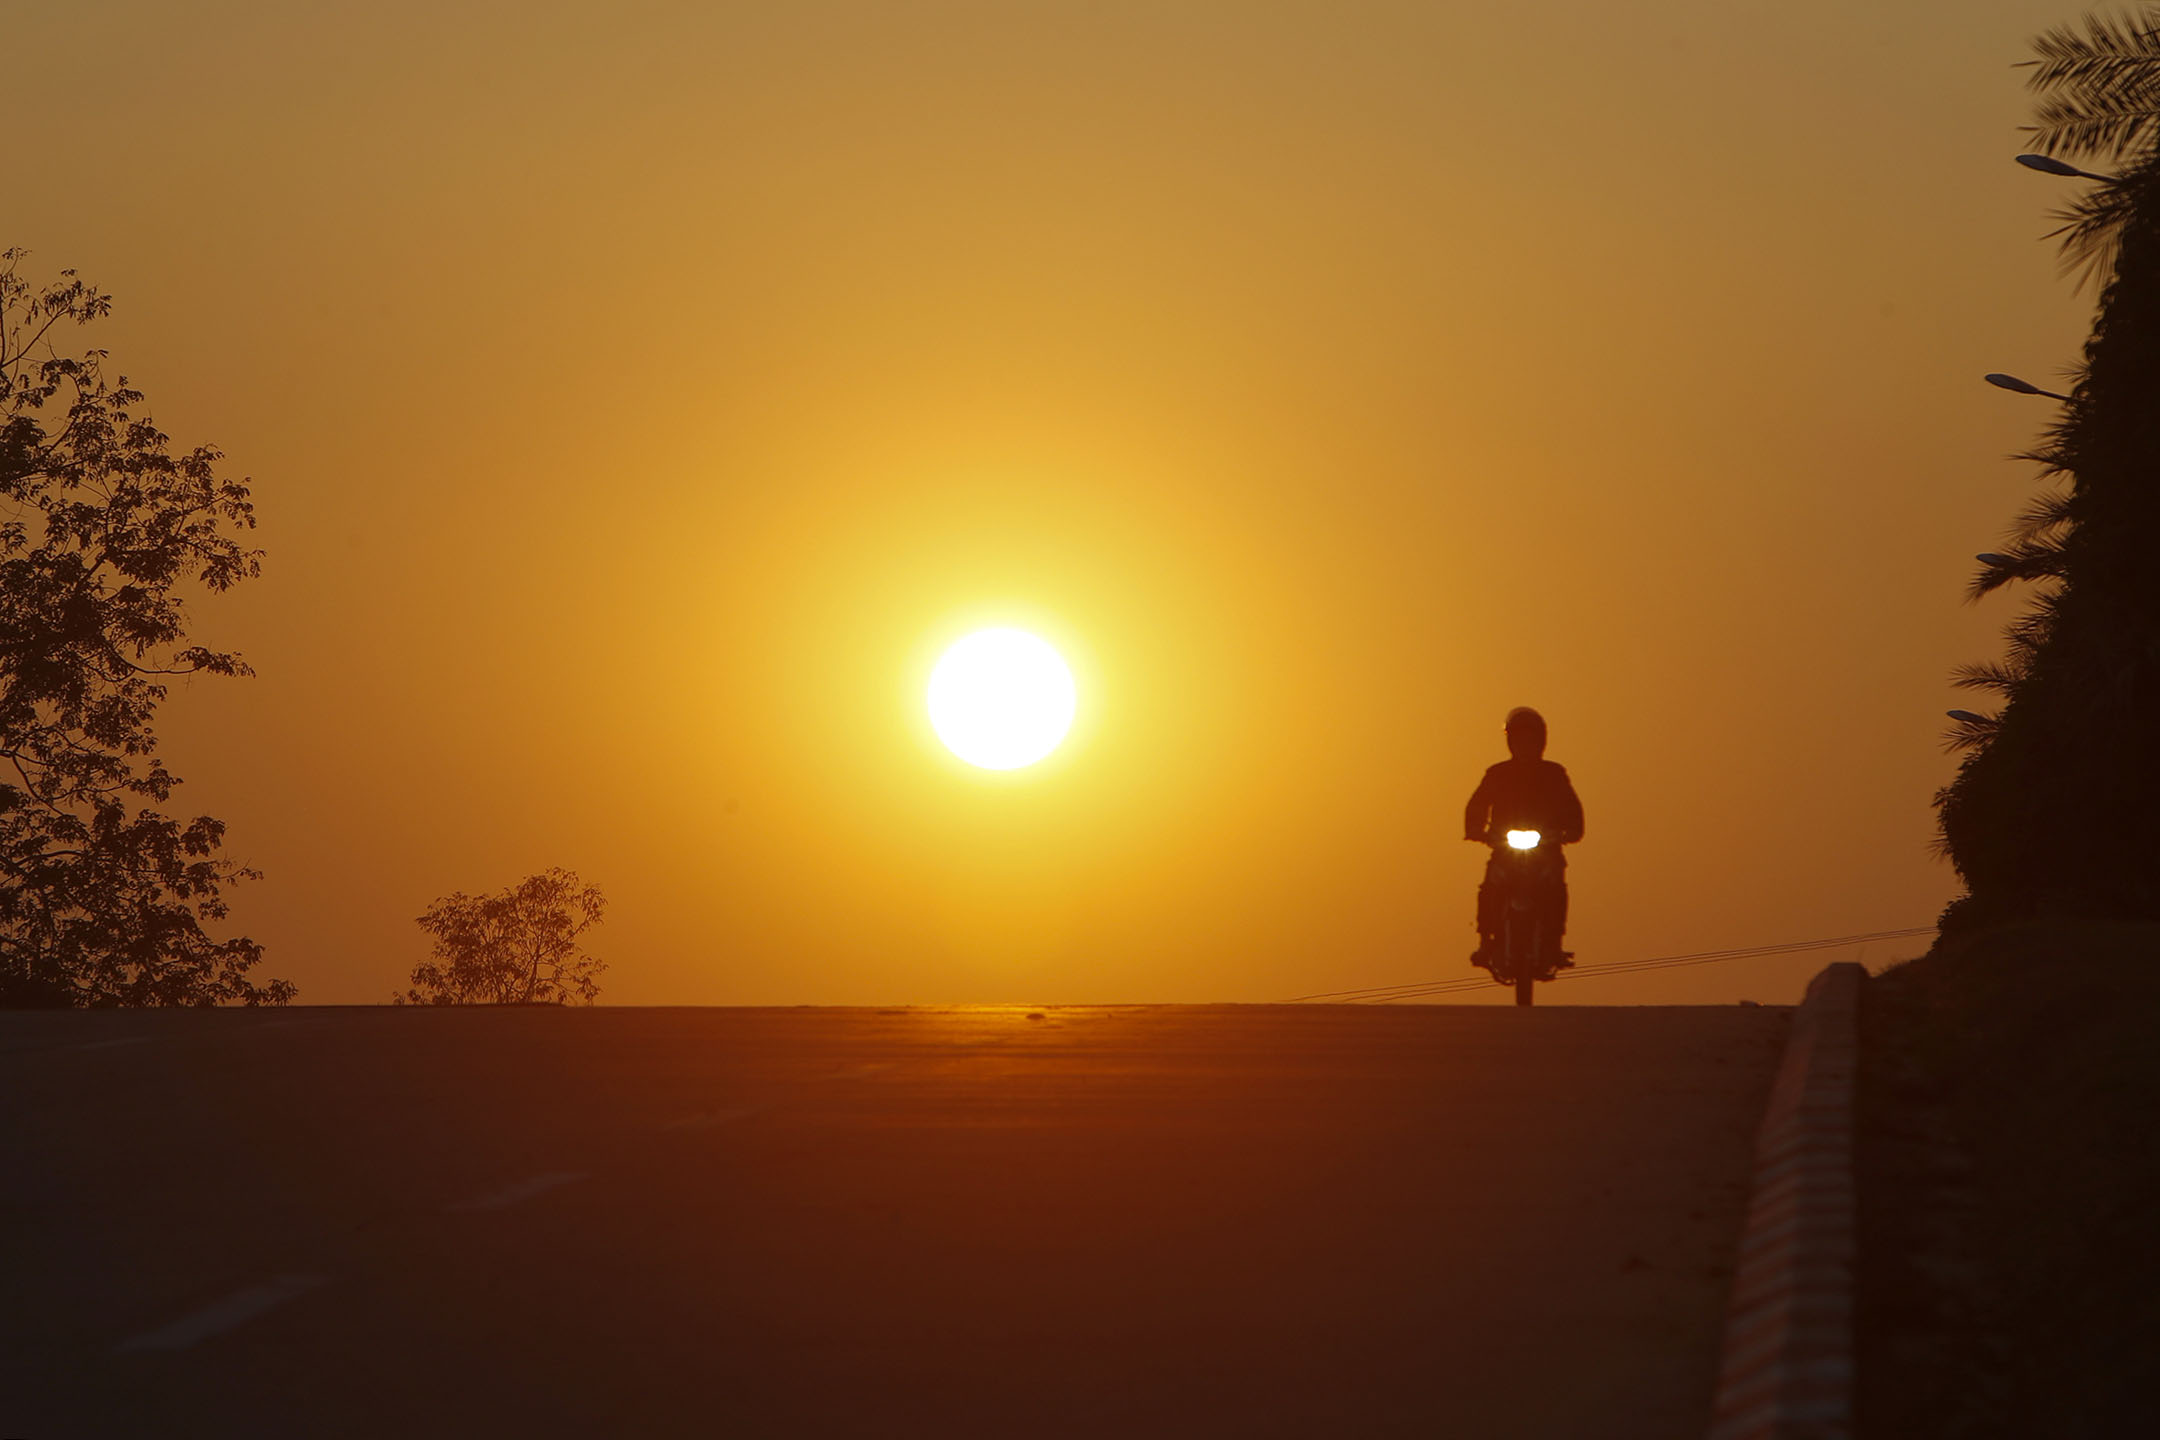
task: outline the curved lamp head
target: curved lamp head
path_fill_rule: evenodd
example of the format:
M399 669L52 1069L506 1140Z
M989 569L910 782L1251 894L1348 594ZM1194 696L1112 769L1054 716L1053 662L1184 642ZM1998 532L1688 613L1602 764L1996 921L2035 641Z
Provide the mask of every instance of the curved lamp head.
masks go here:
M2014 157L2016 162L2031 169L2059 177L2086 178L2104 181L2114 181L2117 177L2086 171L2054 157L2035 153L2025 153Z
M2044 173L2066 177L2075 177L2084 173L2076 167L2050 156L2033 153L2026 153L2014 156L2016 163Z
M2017 377L1999 372L1992 372L1981 377L1989 384L2018 393L2067 400L2068 396L2055 392L2045 390Z

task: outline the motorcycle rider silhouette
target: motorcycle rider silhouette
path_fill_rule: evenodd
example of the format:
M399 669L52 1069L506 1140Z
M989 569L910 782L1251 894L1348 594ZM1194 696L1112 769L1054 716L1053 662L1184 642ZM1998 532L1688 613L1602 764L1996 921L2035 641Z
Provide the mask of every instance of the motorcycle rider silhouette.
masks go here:
M1559 948L1566 921L1565 859L1557 847L1578 842L1584 834L1583 808L1562 765L1543 759L1548 730L1542 715L1528 707L1517 707L1506 716L1505 733L1511 758L1490 767L1467 804L1463 838L1495 847L1478 894L1479 947L1470 963L1490 969L1497 955L1496 942L1500 934L1507 876L1502 846L1510 843L1508 832L1534 832L1556 845L1551 858L1554 880L1546 903L1551 906L1548 944L1540 968L1554 971L1570 963L1571 953Z

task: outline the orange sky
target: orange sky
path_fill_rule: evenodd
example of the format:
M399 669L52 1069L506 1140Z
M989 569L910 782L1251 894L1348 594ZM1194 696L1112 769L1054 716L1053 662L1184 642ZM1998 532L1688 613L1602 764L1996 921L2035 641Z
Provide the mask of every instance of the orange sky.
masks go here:
M30 247L32 279L74 265L118 300L96 332L180 443L215 442L257 483L267 578L194 609L201 639L242 649L261 675L177 691L163 719L181 807L226 818L231 854L269 873L236 893L235 919L311 1003L383 1000L426 949L412 918L434 897L568 865L608 893L606 1001L629 1003L1253 1000L1465 974L1480 851L1454 837L1510 705L1539 705L1588 808L1570 932L1582 964L1930 923L1954 885L1929 849L1951 666L1992 655L2015 599L1963 606L1962 585L2033 486L2021 450L2050 412L1978 382L1996 368L2051 385L2081 346L2092 300L2056 278L2045 213L2065 192L2015 165L2027 37L2084 7L2044 3L1691 0L1469 7L1422 0L1008 0L1004 3L158 5L147 0L9 12L14 148L0 242ZM938 750L919 703L939 643L988 622L1032 626L1066 650L1083 688L1074 740L1034 771L985 776ZM1827 956L1806 955L1560 986L1556 1003L1787 1000Z

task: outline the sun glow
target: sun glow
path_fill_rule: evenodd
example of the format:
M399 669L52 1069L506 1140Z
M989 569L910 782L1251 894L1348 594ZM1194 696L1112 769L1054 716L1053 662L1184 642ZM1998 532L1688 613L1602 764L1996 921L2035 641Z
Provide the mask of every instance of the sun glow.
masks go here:
M932 672L927 699L932 726L945 745L962 760L983 769L1008 770L1035 764L1056 748L1070 729L1077 704L1072 674L1054 648L1034 634L1003 627L971 634L951 645Z
M1510 847L1517 850L1535 850L1541 842L1541 833L1535 830L1508 830L1505 838Z

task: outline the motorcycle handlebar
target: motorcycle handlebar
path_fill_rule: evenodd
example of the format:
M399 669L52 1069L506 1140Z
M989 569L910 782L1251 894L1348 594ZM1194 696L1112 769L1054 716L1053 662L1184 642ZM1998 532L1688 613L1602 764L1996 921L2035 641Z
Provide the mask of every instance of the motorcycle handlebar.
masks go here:
M1483 844L1493 848L1507 848L1506 831L1496 830L1485 834L1466 834L1463 839L1467 842ZM1562 846L1577 842L1566 838L1555 835L1550 837L1551 843Z

